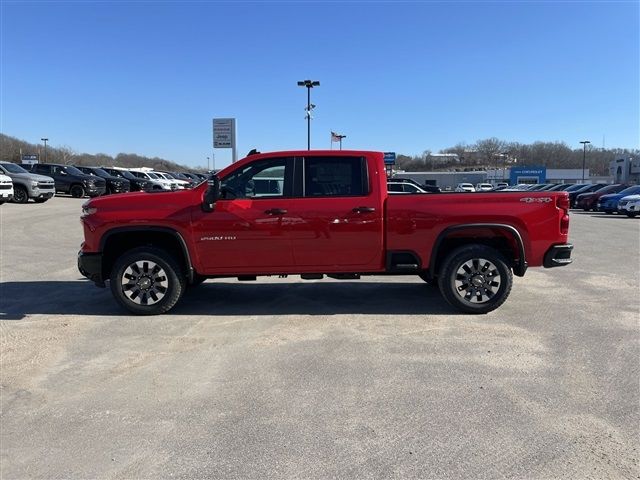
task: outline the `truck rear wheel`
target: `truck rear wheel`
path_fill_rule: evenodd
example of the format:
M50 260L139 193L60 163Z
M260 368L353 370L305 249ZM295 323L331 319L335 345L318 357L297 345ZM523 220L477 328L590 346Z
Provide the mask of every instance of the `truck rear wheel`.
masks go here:
M180 299L186 287L186 280L178 264L163 250L151 247L140 247L127 252L116 261L112 269L110 277L110 285L112 293L117 301L125 308L134 314L143 315L154 315L168 312Z
M512 273L503 255L495 249L482 245L468 245L453 250L445 259L439 274L439 288L444 298L453 306L465 313L485 314L497 308L505 302L511 290L513 279Z

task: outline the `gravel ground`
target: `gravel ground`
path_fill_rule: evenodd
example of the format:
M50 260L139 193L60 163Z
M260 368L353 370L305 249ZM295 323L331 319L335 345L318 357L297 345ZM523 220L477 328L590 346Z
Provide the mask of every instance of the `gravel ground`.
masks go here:
M82 234L78 219L81 201L58 197L44 204L0 206L0 314L1 354L0 478L336 478L639 478L640 420L640 219L578 212L572 215L571 240L575 245L573 266L555 269L530 269L525 278L516 278L511 297L500 309L485 316L460 316L440 298L438 291L411 277L379 277L350 282L266 278L257 282L210 281L191 291L169 315L132 318L119 309L107 289L99 289L81 278L74 263Z

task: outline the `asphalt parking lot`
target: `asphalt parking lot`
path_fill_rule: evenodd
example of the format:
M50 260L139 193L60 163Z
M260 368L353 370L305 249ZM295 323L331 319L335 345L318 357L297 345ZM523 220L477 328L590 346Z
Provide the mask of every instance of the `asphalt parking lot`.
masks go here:
M377 277L351 282L267 278L258 282L210 281L188 293L171 314L155 317L130 317L117 306L110 293L82 279L76 268L76 255L82 236L79 219L81 200L56 197L45 204L0 206L1 232L0 324L1 340L1 478L258 478L637 478L640 474L640 219L575 211L571 220L574 264L563 269L530 269L525 278L515 278L512 295L501 308L484 317L457 314L434 289L411 277Z

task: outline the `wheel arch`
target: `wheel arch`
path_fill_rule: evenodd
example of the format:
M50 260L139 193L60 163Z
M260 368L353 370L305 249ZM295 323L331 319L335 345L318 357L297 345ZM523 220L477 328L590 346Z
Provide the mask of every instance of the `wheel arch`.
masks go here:
M513 225L494 223L474 223L449 226L439 234L433 246L429 262L429 271L431 276L437 275L444 259L449 252L461 246L474 243L490 246L501 252L511 263L514 274L518 276L524 276L527 268L526 254L523 240L519 231ZM495 235L496 230L501 234Z
M179 264L183 268L189 282L193 281L194 271L188 248L183 236L176 230L168 227L152 226L134 226L130 227L118 227L105 232L100 241L100 250L102 254L102 279L110 278L111 269L119 255L134 248L147 245L166 250L169 254L173 254Z

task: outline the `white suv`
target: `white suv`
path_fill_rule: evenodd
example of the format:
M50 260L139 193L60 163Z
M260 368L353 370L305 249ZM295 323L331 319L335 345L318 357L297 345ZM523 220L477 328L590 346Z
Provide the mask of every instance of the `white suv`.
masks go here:
M631 195L624 197L619 201L618 205L618 209L619 213L623 213L632 218L640 214L640 193L635 195Z
M12 180L10 177L0 173L0 204L2 204L13 199L14 194L14 190Z

